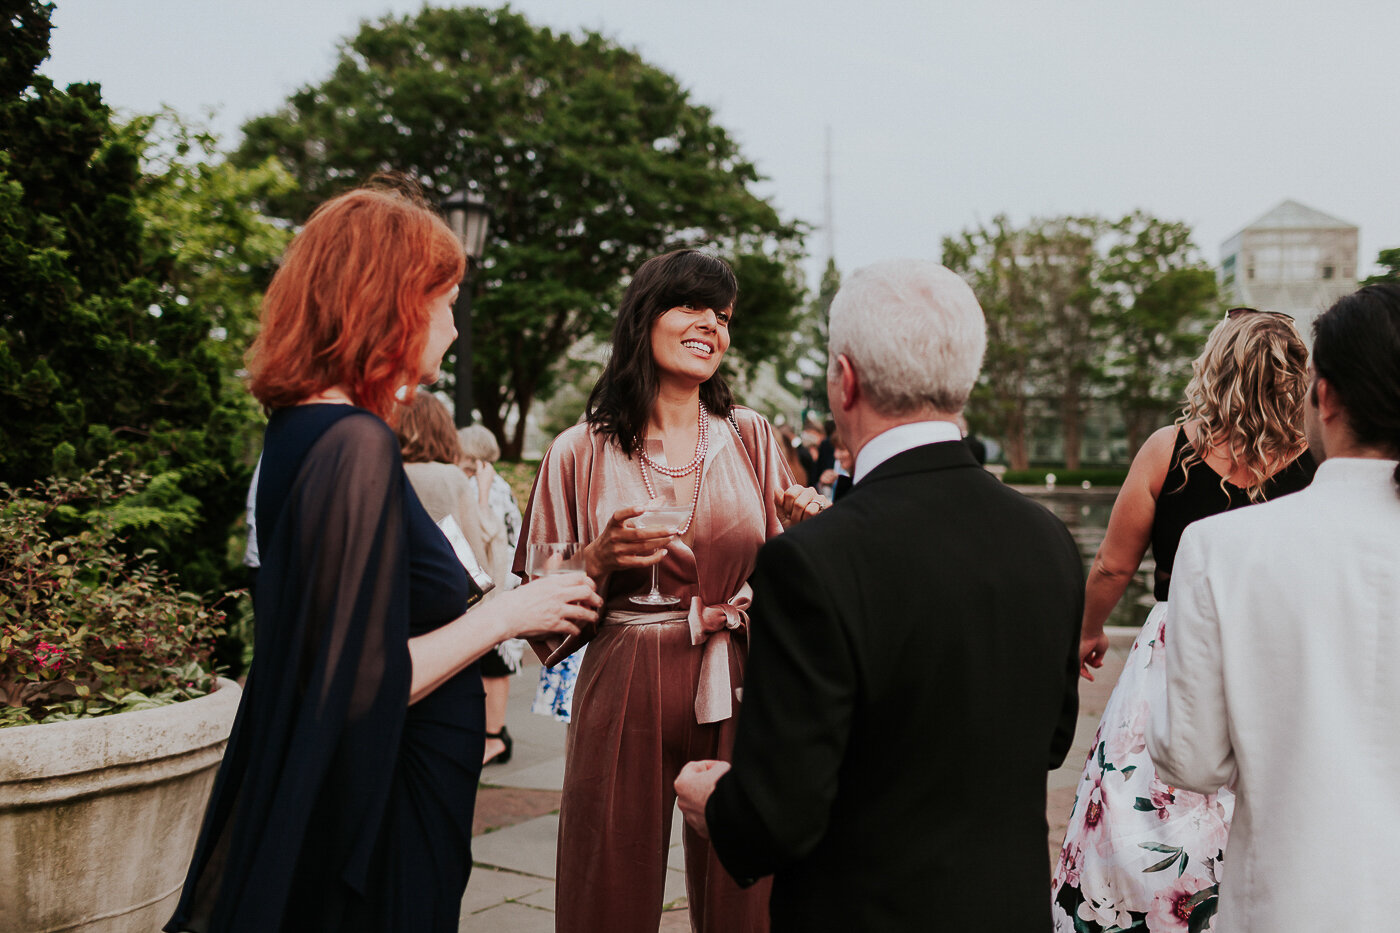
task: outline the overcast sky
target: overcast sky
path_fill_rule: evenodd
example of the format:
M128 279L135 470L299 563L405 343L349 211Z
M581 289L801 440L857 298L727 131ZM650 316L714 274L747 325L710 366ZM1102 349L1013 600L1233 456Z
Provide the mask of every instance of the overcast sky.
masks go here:
M695 101L709 106L767 178L760 188L786 216L822 223L825 128L833 135L834 253L843 271L895 256L939 256L942 237L1004 212L1017 221L1058 213L1121 214L1135 208L1191 224L1206 259L1218 263L1221 241L1289 197L1360 226L1362 273L1381 248L1400 246L1400 55L1395 54L1400 5L1392 0L1308 4L1275 0L1117 0L1110 2L979 0L707 0L518 0L513 8L557 30L598 30L678 77ZM419 10L421 3L389 0L58 0L48 75L58 82L99 81L109 104L137 113L168 103L189 116L217 107L213 125L232 147L244 119L276 109L290 92L328 76L338 44L364 19ZM808 246L823 261L827 240L819 231Z

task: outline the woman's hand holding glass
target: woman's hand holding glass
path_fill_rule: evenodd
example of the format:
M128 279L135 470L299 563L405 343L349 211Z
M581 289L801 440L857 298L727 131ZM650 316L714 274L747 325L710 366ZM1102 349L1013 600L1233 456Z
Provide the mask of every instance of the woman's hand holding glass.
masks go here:
M594 582L580 570L542 576L494 598L485 608L496 607L508 619L509 637L536 638L551 635L571 635L596 622L602 599L598 596Z
M665 553L664 545L676 536L676 528L637 527L629 521L649 510L647 505L625 507L615 511L602 532L583 550L585 571L593 579L600 582L618 570L650 567L660 562Z

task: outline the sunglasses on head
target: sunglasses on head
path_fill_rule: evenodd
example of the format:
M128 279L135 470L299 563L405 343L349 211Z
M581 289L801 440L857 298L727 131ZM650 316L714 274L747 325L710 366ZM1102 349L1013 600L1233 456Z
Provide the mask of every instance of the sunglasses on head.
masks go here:
M1290 315L1282 312L1262 310L1250 307L1239 306L1228 309L1225 313L1225 318L1232 320L1242 315L1252 313L1263 314L1272 316L1292 322L1295 319Z

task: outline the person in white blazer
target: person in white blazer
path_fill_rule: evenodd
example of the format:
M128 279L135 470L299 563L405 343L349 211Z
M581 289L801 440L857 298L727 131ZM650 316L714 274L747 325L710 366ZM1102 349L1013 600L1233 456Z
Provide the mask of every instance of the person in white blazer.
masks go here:
M1311 486L1289 497L1195 522L1182 537L1171 585L1172 637L1167 640L1167 703L1155 712L1146 737L1161 779L1204 794L1236 780L1236 810L1214 929L1231 933L1400 929L1390 856L1400 833L1400 501L1400 284L1372 285L1340 300L1316 321L1306 421L1310 447L1321 463ZM1183 903L1183 929L1192 906Z

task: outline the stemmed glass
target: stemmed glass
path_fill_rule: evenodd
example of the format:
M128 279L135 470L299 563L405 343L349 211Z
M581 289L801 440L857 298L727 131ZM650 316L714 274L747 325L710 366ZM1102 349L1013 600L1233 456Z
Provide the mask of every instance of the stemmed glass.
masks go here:
M554 574L578 572L583 570L582 546L575 542L542 542L530 544L527 554L526 569L527 575L533 578Z
M636 528L648 530L667 530L673 535L679 535L690 513L690 508L667 503L663 500L651 500L646 506L646 511L630 520ZM652 564L651 569L651 588L647 594L630 596L629 599L633 604L650 607L663 607L676 605L681 602L681 597L662 593L659 589L659 579L658 564Z

